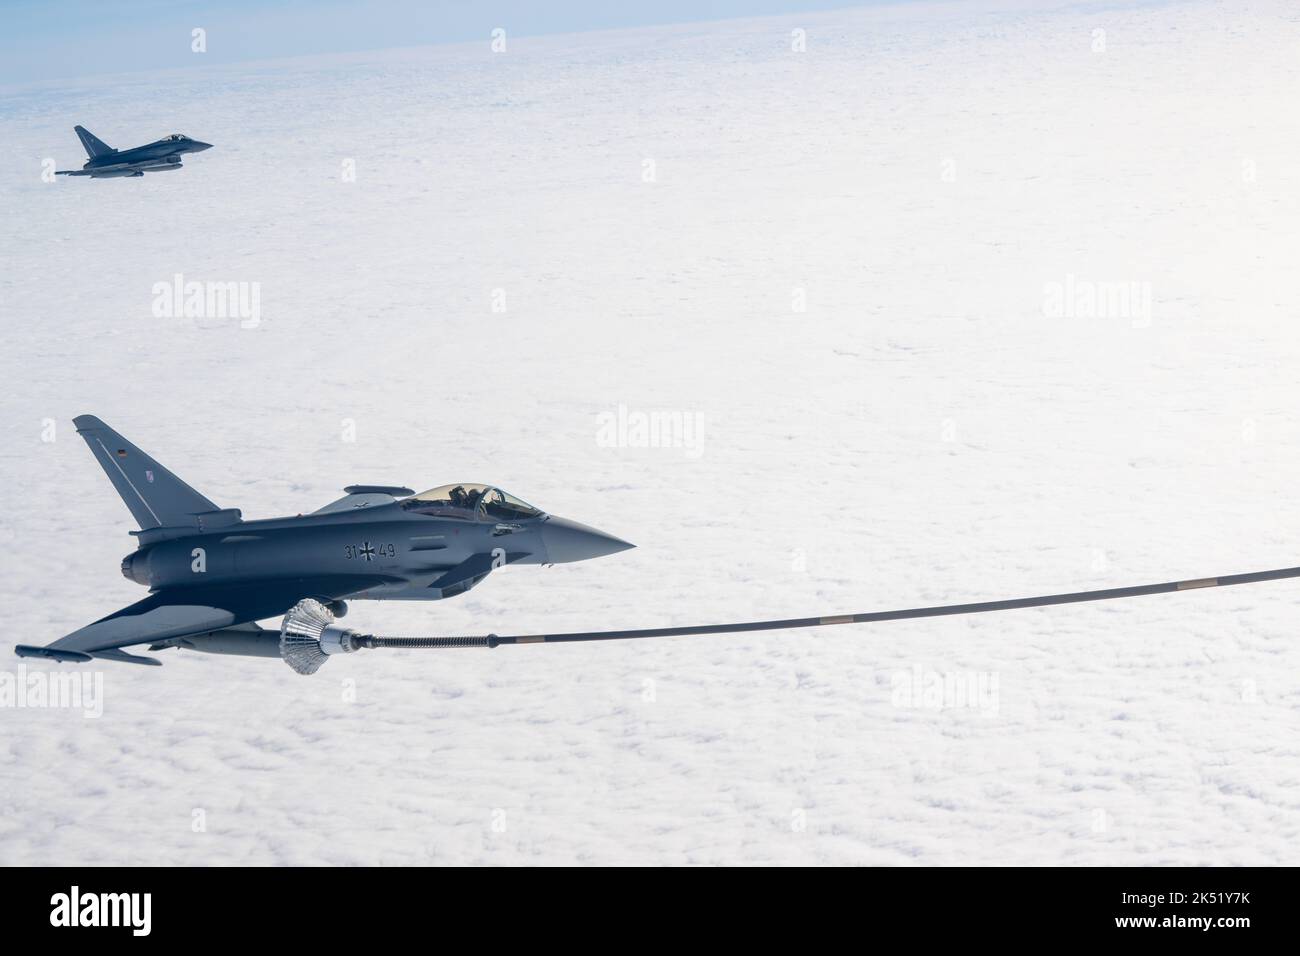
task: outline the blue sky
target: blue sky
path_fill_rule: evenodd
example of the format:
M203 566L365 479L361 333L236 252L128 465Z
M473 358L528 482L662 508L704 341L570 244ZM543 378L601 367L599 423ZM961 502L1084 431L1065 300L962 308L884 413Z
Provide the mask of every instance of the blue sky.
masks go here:
M190 49L192 28L203 27L208 33L204 65L265 58L486 39L497 26L519 36L800 12L866 4L845 0L658 0L654 2L596 2L592 0L491 0L371 0L367 2L287 0L191 2L184 0L0 0L0 83L11 84L105 73L189 66L196 62Z

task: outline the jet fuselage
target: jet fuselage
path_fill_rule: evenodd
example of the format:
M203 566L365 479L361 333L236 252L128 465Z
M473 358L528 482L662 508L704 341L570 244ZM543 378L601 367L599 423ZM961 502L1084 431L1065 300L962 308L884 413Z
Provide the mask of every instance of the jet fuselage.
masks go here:
M353 599L436 600L466 591L492 570L508 564L552 564L597 557L631 547L626 542L575 522L549 515L503 522L481 515L461 519L418 514L395 503L320 514L239 522L226 527L145 543L121 562L125 577L153 589L259 580L271 577L365 574L383 577L386 581L349 596ZM465 576L453 576L440 588L435 582L478 557L484 566L470 565Z

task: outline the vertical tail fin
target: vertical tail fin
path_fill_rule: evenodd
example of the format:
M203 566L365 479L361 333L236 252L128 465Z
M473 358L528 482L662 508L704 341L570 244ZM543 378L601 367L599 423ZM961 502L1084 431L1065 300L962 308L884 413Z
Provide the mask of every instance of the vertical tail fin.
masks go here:
M82 126L78 125L74 128L90 159L94 159L102 155L115 152L115 150L99 139Z
M74 424L142 529L190 525L195 523L195 515L219 511L218 506L192 488L152 458L94 416L83 415L74 419Z

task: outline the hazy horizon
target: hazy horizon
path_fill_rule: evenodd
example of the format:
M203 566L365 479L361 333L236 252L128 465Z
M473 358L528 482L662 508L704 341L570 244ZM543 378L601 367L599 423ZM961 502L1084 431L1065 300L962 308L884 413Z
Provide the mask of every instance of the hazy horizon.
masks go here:
M539 7L519 0L503 0L469 5L447 1L376 0L363 11L334 2L311 6L295 0L278 0L268 5L235 0L212 3L161 4L152 0L119 0L101 3L79 0L57 4L20 0L0 8L0 87L104 75L226 64L311 55L377 52L397 48L491 40L493 29L505 29L507 39L835 10L842 8L907 4L917 0L670 0L655 4L634 3L609 6L572 0ZM203 52L195 52L194 29L203 29Z

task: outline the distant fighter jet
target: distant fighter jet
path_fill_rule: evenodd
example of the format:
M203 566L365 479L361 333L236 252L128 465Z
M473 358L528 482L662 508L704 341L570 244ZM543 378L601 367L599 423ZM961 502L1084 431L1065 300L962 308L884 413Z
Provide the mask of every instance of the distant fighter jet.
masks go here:
M199 152L209 149L211 145L180 134L173 134L153 143L121 151L110 147L79 124L74 128L90 158L79 171L56 171L56 175L85 176L96 178L140 177L145 173L180 169L182 165L181 157L185 154Z

